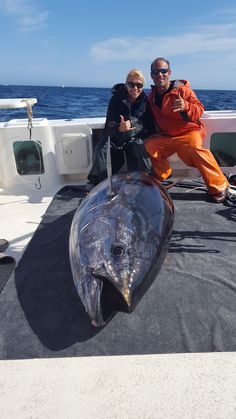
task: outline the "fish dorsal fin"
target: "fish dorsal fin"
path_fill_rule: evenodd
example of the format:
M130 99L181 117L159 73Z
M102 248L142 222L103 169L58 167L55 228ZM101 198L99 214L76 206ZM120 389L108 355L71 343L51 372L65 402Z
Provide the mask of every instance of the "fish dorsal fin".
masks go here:
M111 155L110 137L111 136L108 136L107 145L107 167L108 185L108 195L111 199L113 197L112 180L112 172Z

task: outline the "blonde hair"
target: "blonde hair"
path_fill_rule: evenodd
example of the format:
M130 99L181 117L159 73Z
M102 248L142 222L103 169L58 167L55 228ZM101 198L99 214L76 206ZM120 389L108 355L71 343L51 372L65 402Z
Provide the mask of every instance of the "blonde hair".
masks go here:
M130 77L134 77L132 76L136 77L135 76L141 79L144 84L145 79L143 74L140 70L136 69L133 69L129 71L126 78L126 84L127 82L129 78Z

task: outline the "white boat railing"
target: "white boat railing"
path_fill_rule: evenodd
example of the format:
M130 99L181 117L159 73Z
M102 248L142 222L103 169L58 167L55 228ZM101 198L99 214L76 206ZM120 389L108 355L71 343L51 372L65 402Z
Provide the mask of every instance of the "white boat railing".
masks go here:
M37 103L37 99L35 98L12 98L10 99L0 99L0 109L13 109L26 108L30 106L32 107L33 105Z

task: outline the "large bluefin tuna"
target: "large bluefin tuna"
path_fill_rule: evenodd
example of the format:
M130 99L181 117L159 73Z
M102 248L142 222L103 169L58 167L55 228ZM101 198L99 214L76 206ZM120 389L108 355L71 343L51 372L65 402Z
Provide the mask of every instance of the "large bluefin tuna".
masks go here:
M171 198L159 182L149 175L139 172L133 172L126 174L119 174L112 177L112 198L109 194L109 187L107 179L95 187L83 201L75 213L72 223L70 234L70 260L73 278L77 291L93 325L100 326L105 324L114 312L119 311L131 312L155 277L163 262L167 253L171 236L174 216L174 210Z

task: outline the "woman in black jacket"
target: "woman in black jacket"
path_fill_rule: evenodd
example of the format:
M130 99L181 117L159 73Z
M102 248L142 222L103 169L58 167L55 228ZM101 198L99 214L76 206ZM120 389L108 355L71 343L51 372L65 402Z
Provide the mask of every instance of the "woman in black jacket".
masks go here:
M110 135L111 151L112 173L114 174L118 172L124 164L126 159L128 171L134 171L136 170L150 173L151 169L151 163L143 144L143 140L155 132L153 120L146 95L143 89L144 81L144 77L141 71L134 69L127 74L126 83L116 84L112 90L112 94L108 107L103 137L96 146L94 154L93 166L88 176L88 183L86 187L87 191L107 177L107 167L106 163L107 145L107 139Z

